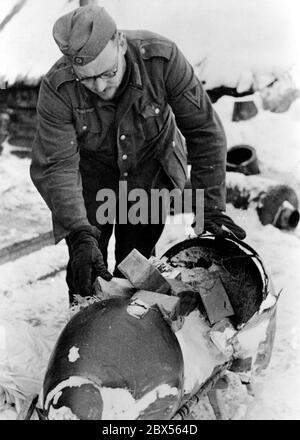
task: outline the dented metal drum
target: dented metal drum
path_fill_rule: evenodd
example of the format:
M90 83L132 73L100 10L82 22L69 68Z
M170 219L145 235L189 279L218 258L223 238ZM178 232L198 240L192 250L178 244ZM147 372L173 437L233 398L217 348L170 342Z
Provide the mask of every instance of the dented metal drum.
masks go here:
M251 376L267 366L270 360L274 341L277 297L269 277L259 255L246 243L231 239L217 240L211 235L184 241L172 247L157 261L147 260L135 251L134 258L137 274L136 287L129 275L131 285L135 286L135 295L113 297L93 303L77 313L66 326L60 336L53 351L45 377L43 391L44 416L49 419L129 419L162 420L176 417L177 411L213 380L217 372L225 368L251 380ZM170 287L168 292L164 283L162 293L153 292L147 285L147 277L143 280L142 289L138 265L140 260L141 268L146 263L151 267L148 286L161 286L153 283L153 273L158 269Z
M168 419L177 411L181 399L183 374L183 361L179 343L159 310L155 307L141 319L128 313L129 299L112 298L107 300L94 303L77 313L69 322L58 339L48 366L43 388L45 413L47 417L55 419L66 418L99 420L100 419L143 419L143 411L147 410L145 418L150 419Z

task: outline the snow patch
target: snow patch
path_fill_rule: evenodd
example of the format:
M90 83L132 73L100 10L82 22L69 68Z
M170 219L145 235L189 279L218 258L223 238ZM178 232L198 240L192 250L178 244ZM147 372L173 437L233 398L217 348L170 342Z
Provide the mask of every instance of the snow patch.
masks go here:
M209 333L211 339L219 350L226 356L230 357L233 353L233 348L231 344L231 338L235 335L236 331L228 319L225 319L214 325Z
M183 326L175 334L180 345L183 356L184 364L184 394L193 392L198 390L200 386L212 373L215 367L227 361L229 358L219 351L210 339L208 331L209 332L210 328L205 318L200 314L199 310L195 310L185 318Z
M126 310L128 314L134 317L135 318L140 319L144 317L146 313L150 310L151 307L146 303L143 301L139 299L134 299L129 305Z
M68 357L69 362L74 362L79 358L80 358L79 352L79 348L75 346L74 346L69 350Z
M264 311L271 308L272 307L276 304L277 299L278 298L273 295L269 293L263 302L261 303L260 308L258 312L260 314Z
M62 391L58 392L54 397L53 400L53 404L56 405L58 401L62 394Z
M107 388L105 387L101 388L101 395L103 402L103 407L102 420L134 420L154 402L158 399L168 396L178 396L179 391L176 387L171 387L167 384L162 384L146 394L140 400L135 400L129 391L129 390L118 388Z
M46 410L48 409L50 401L56 396L56 394L63 390L65 388L70 387L79 387L85 384L92 384L95 388L99 388L91 381L83 377L77 376L72 376L67 379L61 382L53 389L49 392L46 398L45 404L44 406Z
M17 412L15 408L8 405L4 405L6 406L0 407L0 420L16 420L18 415Z
M266 336L267 328L269 323L269 319L266 319L259 323L258 323L253 327L248 329L242 330L236 334L233 340L234 354L235 357L242 358L247 359L245 358L256 356L258 348L260 342L266 340Z
M6 346L6 330L4 326L2 325L0 325L0 350L5 350Z
M51 406L50 407L48 417L49 420L79 420L79 418L73 413L69 407L64 406L57 409L56 409Z

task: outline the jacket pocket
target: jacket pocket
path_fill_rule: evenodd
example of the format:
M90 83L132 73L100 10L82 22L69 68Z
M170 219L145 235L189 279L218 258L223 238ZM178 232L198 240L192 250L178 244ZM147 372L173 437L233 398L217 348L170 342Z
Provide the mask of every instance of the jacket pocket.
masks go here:
M164 119L163 110L161 105L154 102L146 104L143 108L140 113L142 117L142 124L144 135L145 141L150 142L158 136L162 129L164 124Z
M95 151L99 148L101 133L101 124L97 114L93 107L89 107L85 108L75 108L75 121L79 147L84 150Z

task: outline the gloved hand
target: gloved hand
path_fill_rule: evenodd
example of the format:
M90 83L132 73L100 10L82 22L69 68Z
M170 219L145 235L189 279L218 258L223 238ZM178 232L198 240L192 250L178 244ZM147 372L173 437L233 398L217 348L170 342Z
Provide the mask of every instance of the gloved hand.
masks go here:
M204 209L204 231L210 232L216 236L216 238L223 238L230 237L231 233L238 239L243 240L246 236L246 232L241 227L234 223L232 219L221 211L217 209ZM224 226L230 231L227 231L221 227Z
M68 244L70 248L70 262L73 274L73 282L76 294L83 296L92 296L92 286L97 276L100 276L107 281L111 280L112 276L108 271L104 263L103 257L99 247L98 241L100 238L101 233L95 226L85 226L79 228L68 235Z

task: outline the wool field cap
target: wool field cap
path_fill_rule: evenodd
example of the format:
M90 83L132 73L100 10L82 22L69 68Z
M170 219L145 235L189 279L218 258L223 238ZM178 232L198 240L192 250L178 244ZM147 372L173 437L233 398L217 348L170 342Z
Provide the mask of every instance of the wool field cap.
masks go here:
M69 13L59 18L55 23L53 27L53 37L62 53L70 58L71 62L78 65L84 65L94 60L104 48L112 37L117 29L116 24L104 8L94 5L80 7Z

